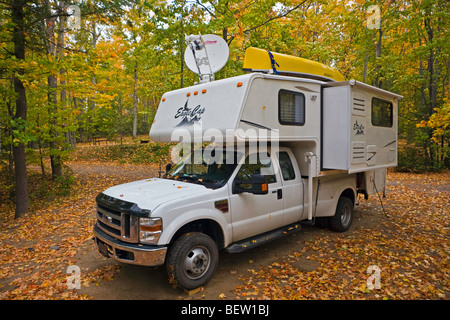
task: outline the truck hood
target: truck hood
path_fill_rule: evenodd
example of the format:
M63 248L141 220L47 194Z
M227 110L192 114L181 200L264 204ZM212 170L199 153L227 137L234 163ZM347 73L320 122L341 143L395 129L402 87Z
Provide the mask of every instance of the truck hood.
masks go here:
M149 210L153 212L157 207L163 203L177 199L178 200L195 194L202 193L208 190L205 186L196 184L166 179L153 178L151 179L141 180L115 186L110 188L103 192L105 194L114 198L137 204L139 208Z

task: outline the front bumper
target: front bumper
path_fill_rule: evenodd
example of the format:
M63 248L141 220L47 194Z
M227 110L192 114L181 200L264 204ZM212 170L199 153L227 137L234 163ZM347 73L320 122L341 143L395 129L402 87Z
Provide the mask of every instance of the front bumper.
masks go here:
M116 260L123 263L147 266L158 266L164 264L167 248L163 246L134 244L124 242L112 237L104 232L96 225L94 227L94 240L101 254L105 256Z

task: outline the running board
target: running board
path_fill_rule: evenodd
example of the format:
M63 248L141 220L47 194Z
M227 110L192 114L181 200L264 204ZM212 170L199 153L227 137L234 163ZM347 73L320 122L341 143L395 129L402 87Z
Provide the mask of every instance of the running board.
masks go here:
M254 248L258 246L269 242L283 237L295 233L301 229L300 223L294 223L268 232L257 235L253 237L247 238L234 243L224 249L230 253L239 253L246 250Z

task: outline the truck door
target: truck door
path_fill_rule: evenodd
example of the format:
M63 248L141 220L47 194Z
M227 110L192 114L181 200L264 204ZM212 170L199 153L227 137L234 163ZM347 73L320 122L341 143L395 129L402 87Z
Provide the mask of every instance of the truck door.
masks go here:
M236 241L277 228L282 226L283 220L283 192L279 174L279 170L274 170L274 163L271 158L269 153L255 152L249 154L240 167L234 179L245 180L249 180L249 189L251 189L251 184L252 174L265 174L268 178L268 193L264 195L253 194L249 192L244 192L235 194L231 193L230 199L232 215L233 241Z
M283 190L283 198L284 212L283 225L294 223L300 221L303 213L304 205L304 193L301 176L295 159L289 149L282 148L277 154L280 170L282 181L281 179Z

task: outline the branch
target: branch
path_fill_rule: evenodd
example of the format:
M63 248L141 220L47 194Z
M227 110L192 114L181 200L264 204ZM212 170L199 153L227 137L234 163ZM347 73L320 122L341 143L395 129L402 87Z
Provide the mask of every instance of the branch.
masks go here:
M244 31L244 33L248 33L262 26L263 26L272 21L278 19L285 17L290 13L293 11L294 11L307 2L305 0L291 9L282 14L280 14L276 16L271 18L260 24L248 29Z
M196 3L199 5L208 12L211 16L216 17L214 13L212 13L210 9L207 8L204 4L199 1L201 0L196 0Z

